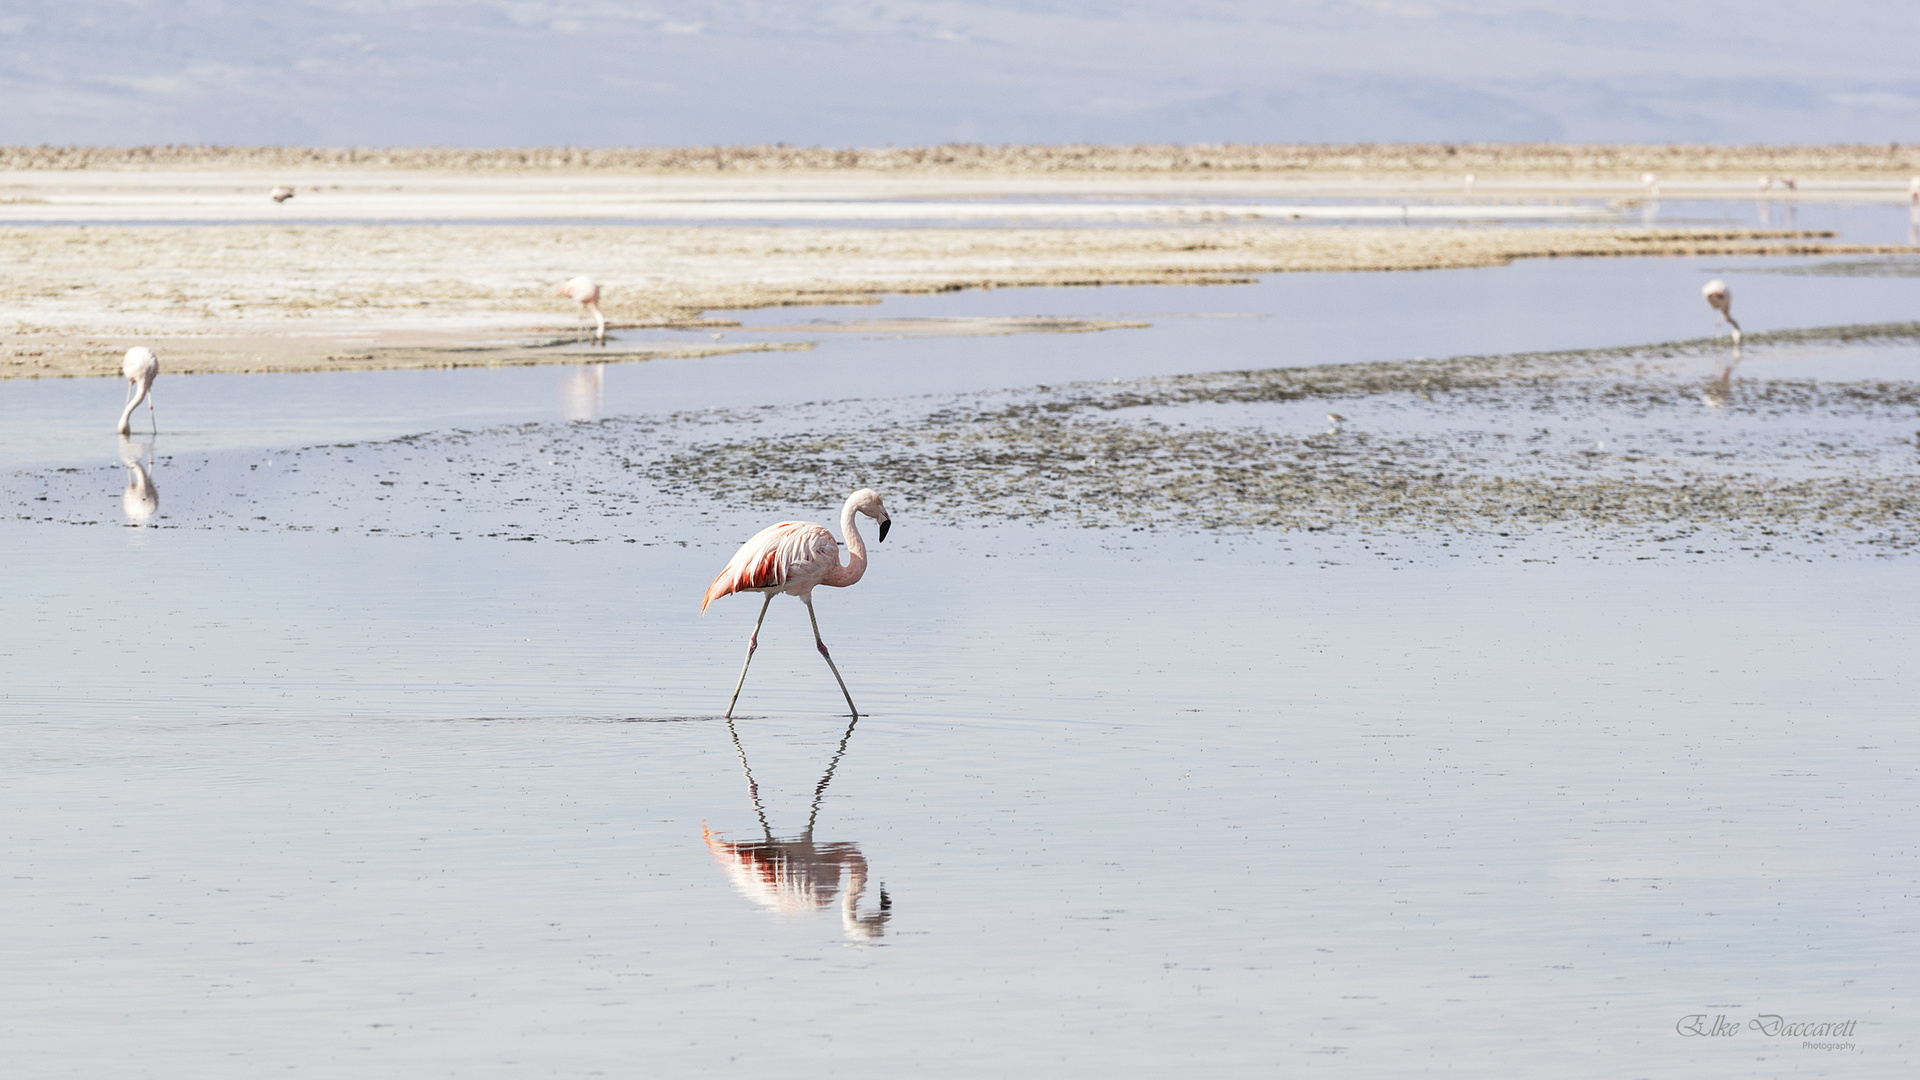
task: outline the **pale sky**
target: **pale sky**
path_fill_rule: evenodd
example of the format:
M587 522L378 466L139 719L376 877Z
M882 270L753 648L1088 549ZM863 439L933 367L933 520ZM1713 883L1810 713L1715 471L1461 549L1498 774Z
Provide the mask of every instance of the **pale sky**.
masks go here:
M1522 0L1109 0L875 0L869 3L576 0L7 0L0 8L0 144L220 143L329 145L691 145L774 142L829 146L1088 141L1246 142L1432 140L1920 142L1920 8L1905 2L1621 0L1556 4Z

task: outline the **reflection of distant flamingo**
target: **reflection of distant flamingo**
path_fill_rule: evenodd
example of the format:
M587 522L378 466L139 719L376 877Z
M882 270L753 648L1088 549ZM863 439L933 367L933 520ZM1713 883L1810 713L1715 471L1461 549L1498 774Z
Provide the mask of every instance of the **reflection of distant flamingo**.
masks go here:
M563 410L566 419L574 421L593 420L599 418L603 397L605 367L600 364L575 366L562 384Z
M1719 279L1714 279L1702 287L1702 295L1712 308L1716 310L1730 327L1733 341L1737 347L1741 341L1742 334L1739 325L1730 314L1730 291L1725 283Z
M149 405L151 419L154 423L154 431L157 435L157 420L153 415L151 390L159 371L158 359L151 349L144 347L133 347L128 350L123 361L123 374L129 383L127 402L118 423L117 432L124 436L130 434L130 418L139 403L145 399Z
M729 719L729 729L749 783L749 792L765 838L757 841L729 841L703 826L703 836L710 851L723 866L736 889L752 900L783 914L827 909L839 892L842 926L849 938L867 941L881 936L891 915L891 900L882 886L877 910L863 916L858 909L868 880L868 865L857 845L849 842L819 844L812 839L822 799L858 722L853 718L816 789L805 831L800 836L785 840L775 838L737 730ZM839 887L843 869L848 879L843 893Z
M820 634L810 595L816 586L848 587L860 581L868 564L865 543L854 523L857 512L879 521L879 541L884 541L891 523L878 494L867 488L851 493L843 508L840 522L850 558L845 566L839 563L838 546L828 529L809 522L782 522L762 530L747 541L711 585L702 603L702 613L715 600L736 592L757 591L766 597L751 638L748 653L727 712L728 718L736 704L757 644L757 636L773 596L784 592L800 597L807 606L819 653L827 660L855 717L859 714Z
M1731 391L1731 377L1741 358L1741 349L1737 341L1729 357L1718 365L1716 375L1702 391L1702 403L1711 408L1722 408L1730 401Z
M158 492L150 474L153 446L149 442L144 447L123 436L120 441L120 457L128 472L127 486L122 495L123 512L133 524L145 524L158 512ZM143 449L148 460L143 464L141 460Z
M589 277L580 276L572 279L555 289L555 295L569 297L585 309L591 312L596 321L595 342L605 345L605 320L598 305L601 295L600 286Z

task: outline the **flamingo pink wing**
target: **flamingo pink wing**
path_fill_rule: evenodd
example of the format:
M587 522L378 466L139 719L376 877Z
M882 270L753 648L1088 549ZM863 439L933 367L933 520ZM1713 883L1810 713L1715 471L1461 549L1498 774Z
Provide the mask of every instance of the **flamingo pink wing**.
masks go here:
M814 523L789 521L768 527L748 540L714 581L708 590L702 605L703 613L714 600L739 591L780 587L792 581L796 570L806 569L817 561L823 537L829 558L837 562L837 549L831 535Z

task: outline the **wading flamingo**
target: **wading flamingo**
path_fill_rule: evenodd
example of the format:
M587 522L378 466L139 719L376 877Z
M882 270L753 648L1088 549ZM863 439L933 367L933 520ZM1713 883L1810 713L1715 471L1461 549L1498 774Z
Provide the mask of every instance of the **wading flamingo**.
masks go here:
M153 416L151 390L159 371L157 357L151 349L144 347L132 347L126 353L123 364L123 373L129 384L127 401L117 427L118 435L130 435L130 418L143 398L149 404L150 418L154 420L154 431L157 435L157 420Z
M1722 280L1714 279L1703 286L1702 293L1705 300L1725 321L1731 328L1732 340L1736 346L1740 345L1742 334L1739 326L1730 313L1730 290Z
M891 522L879 496L869 488L851 493L843 508L840 522L850 559L846 565L840 564L837 544L828 529L810 522L784 522L768 527L749 539L712 583L702 603L703 614L714 600L733 593L751 591L762 593L766 598L749 643L749 648L726 715L730 720L757 644L757 636L774 595L788 593L799 597L806 604L818 649L837 679L854 718L859 714L821 636L810 595L816 586L848 587L861 580L867 565L867 549L854 521L858 512L879 522L879 541L884 541Z
M277 203L283 203L295 196L295 189L284 185L278 185L270 190L270 198Z
M569 297L592 314L596 321L595 343L605 345L605 320L598 305L601 294L600 286L589 277L579 276L556 288L554 295Z

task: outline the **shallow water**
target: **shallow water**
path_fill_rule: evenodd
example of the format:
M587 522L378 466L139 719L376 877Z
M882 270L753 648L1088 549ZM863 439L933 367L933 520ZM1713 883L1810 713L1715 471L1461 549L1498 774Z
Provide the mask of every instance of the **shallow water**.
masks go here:
M673 480L604 452L684 429L709 442L901 422L966 393L1020 403L1038 382L1633 343L1711 334L1697 281L1727 275L1749 330L1912 319L1914 278L1771 275L1700 261L1524 264L1492 271L1274 279L1242 288L1045 291L918 297L801 317L1150 313L1152 330L954 339L823 334L815 353L607 367L162 379L164 426L151 465L158 515L128 528L120 450L96 419L108 380L0 384L6 583L0 590L0 751L7 768L0 1068L17 1075L339 1076L852 1073L1269 1076L1278 1073L1896 1077L1911 1074L1916 792L1913 555L1799 542L1762 553L1728 532L1605 540L1578 532L1138 531L943 515L888 492L894 527L858 587L819 593L819 620L865 717L851 728L797 603L775 602L732 727L720 718L757 604L734 597L699 615L703 586L773 508L659 492ZM1893 406L1840 414L1707 408L1689 391L1614 438L1671 430L1786 455L1820 440L1896 476ZM1344 408L1358 434L1533 431L1533 416L1480 400L1379 395ZM1915 379L1912 344L1755 349L1741 379ZM1186 405L1264 424L1322 422L1308 402ZM1855 1023L1846 1038L1796 1039L1748 1027L1765 1017ZM1603 413L1571 399L1545 421L1570 440ZM1686 1035L1724 1015L1739 1035ZM761 326L794 323L789 311L743 314Z
M1517 548L1383 551L1270 537L1103 543L1092 533L1012 528L925 535L901 514L866 583L821 599L824 627L864 708L820 801L810 848L794 843L847 725L792 601L773 609L735 733L715 717L752 614L750 599L697 616L696 592L745 523L717 520L705 548L570 545L2 526L18 574L3 603L8 822L6 1061L19 1074L248 1076L289 1067L332 1075L688 1072L841 1067L961 1076L1036 1067L1074 1077L1195 1067L1246 1077L1315 1066L1366 1077L1465 1067L1576 1075L1904 1075L1912 1064L1903 988L1913 980L1913 909L1912 576L1875 563L1597 562ZM1748 1030L1732 1041L1683 1038L1674 1025L1699 1013L1859 1021L1849 1052L1814 1051ZM815 888L809 901L738 880L725 842L765 842L770 830ZM851 918L842 904L854 855L868 876ZM764 828L741 764L743 749L768 819Z

